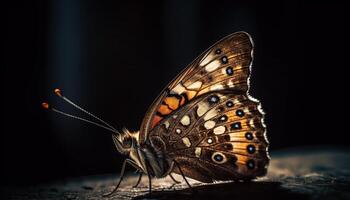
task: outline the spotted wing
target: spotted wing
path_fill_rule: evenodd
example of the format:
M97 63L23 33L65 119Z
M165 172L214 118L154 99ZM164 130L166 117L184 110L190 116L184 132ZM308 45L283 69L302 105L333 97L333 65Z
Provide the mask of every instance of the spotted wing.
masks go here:
M163 150L169 159L177 161L186 176L204 182L212 182L215 180L243 180L252 179L266 174L269 161L268 152L268 142L265 136L265 126L263 122L263 114L258 101L248 96L243 92L229 92L213 92L203 95L195 100L186 105L169 117L164 120L161 126L157 126L151 133L149 139L153 146L157 149L157 141L163 141L166 148ZM179 173L178 168L173 168L174 172Z
M244 32L236 32L224 38L215 44L197 58L182 72L162 91L159 97L155 100L146 114L140 130L140 143L144 142L147 138L151 130L161 123L161 121L168 117L195 98L210 92L216 91L233 90L245 92L248 90L248 85L247 81L249 74L252 57L253 45L250 35Z

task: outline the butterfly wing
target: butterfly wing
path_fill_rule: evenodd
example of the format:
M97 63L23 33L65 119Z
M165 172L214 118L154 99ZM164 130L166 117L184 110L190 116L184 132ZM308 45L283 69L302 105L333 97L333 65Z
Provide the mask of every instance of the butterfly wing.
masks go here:
M244 32L236 32L224 38L215 44L199 56L164 89L150 107L141 125L140 132L140 142L143 143L148 137L151 130L161 123L166 118L185 105L193 99L209 92L227 90L232 90L246 92L248 89L248 85L247 80L249 75L252 58L253 45L250 35Z
M237 180L252 179L258 176L262 176L266 174L269 158L267 152L268 143L265 134L265 126L263 122L263 113L260 107L260 103L239 91L234 92L228 91L214 91L206 94L190 102L173 114L172 116L165 119L161 126L157 126L151 133L149 139L153 145L156 141L164 141L167 148L163 150L170 159L178 162L185 175L203 182L212 182L215 180ZM174 172L179 173L178 169L174 167Z
M203 182L211 182L215 180L234 180L251 179L265 174L269 160L267 149L268 143L265 134L265 126L263 122L263 113L260 108L260 103L248 95L250 68L252 63L253 43L250 36L244 32L237 32L226 37L215 44L196 59L167 86L152 105L147 113L140 130L140 142L149 141L155 149L159 148L169 159L178 162L185 175ZM174 172L178 173L178 169L174 168Z

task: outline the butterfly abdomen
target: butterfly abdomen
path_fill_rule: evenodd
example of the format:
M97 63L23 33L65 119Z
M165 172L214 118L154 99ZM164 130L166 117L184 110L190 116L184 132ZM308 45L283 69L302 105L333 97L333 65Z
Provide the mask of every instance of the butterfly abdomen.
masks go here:
M160 178L167 176L170 172L171 162L165 153L166 152L165 150L166 144L162 138L158 136L152 136L145 142L147 143L142 144L140 149L141 151L140 155L144 161L144 165L147 166L147 170L150 175L155 177Z

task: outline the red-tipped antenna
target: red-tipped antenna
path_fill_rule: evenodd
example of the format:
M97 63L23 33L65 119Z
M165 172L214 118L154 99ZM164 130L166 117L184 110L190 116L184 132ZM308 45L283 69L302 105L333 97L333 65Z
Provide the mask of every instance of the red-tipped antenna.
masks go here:
M54 88L54 93L59 97L71 105L83 112L94 118L102 123L111 129L115 130L116 132L117 130L115 128L103 120L91 113L77 105L69 99L63 95L60 89L56 88L55 90Z
M54 88L54 92L57 96L62 97L62 94L60 89L56 88L55 90Z
M92 124L110 131L116 134L119 134L119 132L113 127L106 122L87 111L74 103L64 96L63 97L62 93L60 89L55 89L54 91L57 96L61 98L68 103L78 109L92 117L97 120L103 123L105 125L100 124L90 120L73 115L72 115L56 109L50 106L47 102L44 102L40 105L45 109L50 110L65 116L82 121Z
M50 107L48 103L44 102L40 105L45 109L50 109Z

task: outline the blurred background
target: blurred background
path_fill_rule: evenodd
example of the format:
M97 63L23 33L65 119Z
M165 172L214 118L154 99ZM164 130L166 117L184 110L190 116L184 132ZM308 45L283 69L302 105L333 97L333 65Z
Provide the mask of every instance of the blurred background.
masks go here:
M125 127L137 131L148 107L170 80L203 51L223 37L231 33L242 30L251 34L255 42L255 57L251 82L251 95L261 100L266 115L271 151L302 146L316 147L321 145L342 146L350 144L345 135L345 51L345 4L334 1L310 3L302 1L199 1L139 1L44 0L7 2L7 36L5 40L5 63L1 69L2 114L1 133L1 185L30 185L70 177L119 172L124 156L119 155L114 147L109 133L102 129L43 110L40 105L42 101L47 101L57 108L71 113L82 114L52 94L55 87L61 88L66 96L91 112L96 114L119 129Z

